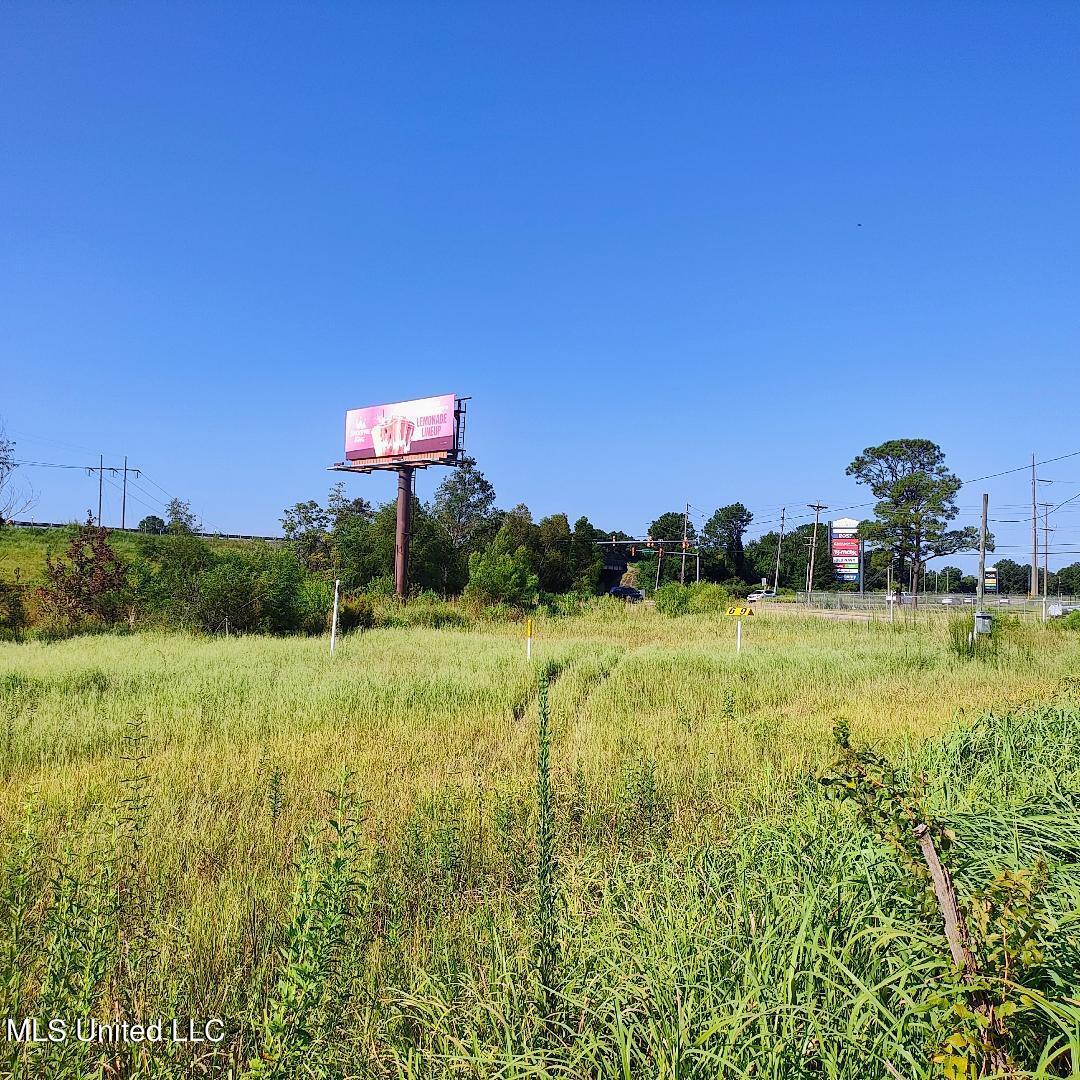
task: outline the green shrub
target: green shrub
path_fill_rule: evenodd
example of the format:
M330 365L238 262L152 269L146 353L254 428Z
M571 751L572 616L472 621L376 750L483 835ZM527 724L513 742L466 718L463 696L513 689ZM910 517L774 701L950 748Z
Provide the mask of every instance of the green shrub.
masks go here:
M325 579L310 576L302 579L298 592L298 604L300 615L300 629L303 633L316 635L327 631L332 610L333 598L333 584Z
M596 598L595 596L578 592L570 592L562 594L541 593L540 605L550 614L557 617L567 617L580 615Z
M660 586L653 594L656 610L671 617L687 614L690 609L690 589L675 582L669 582Z
M21 631L27 624L27 615L23 598L23 591L20 586L0 580L0 638L13 638L17 640Z
M1067 615L1055 621L1055 625L1068 630L1080 630L1080 610L1076 610L1071 612Z
M392 597L396 595L395 584L394 578L392 574L385 574L370 580L365 588L365 592L372 597Z
M731 604L733 598L726 587L715 583L701 581L687 587L689 612L695 614L723 614Z
M538 576L532 572L528 551L523 545L511 555L492 549L471 555L469 559L469 581L465 591L466 598L477 605L507 604L512 607L521 608L534 605L538 595Z
M345 599L339 603L339 629L343 632L371 629L375 624L375 611L371 600L364 596L359 596Z
M241 558L230 555L222 558L198 577L196 599L194 605L195 619L200 629L212 634L222 631L227 619L232 632L255 632L259 627L260 616L257 575L255 568Z

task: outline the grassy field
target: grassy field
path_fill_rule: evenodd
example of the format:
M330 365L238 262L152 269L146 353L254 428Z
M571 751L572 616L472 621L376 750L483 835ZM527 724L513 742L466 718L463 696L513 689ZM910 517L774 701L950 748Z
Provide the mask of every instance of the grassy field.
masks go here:
M1047 862L1037 901L1046 943L1029 990L1043 1010L1017 1035L1016 1075L1073 1076L1080 1060L1080 714L1075 685L1080 636L1033 626L1011 626L992 659L956 659L943 618L908 627L761 616L749 622L743 655L735 656L733 619L664 616L607 602L579 617L541 621L534 665L525 663L520 625L463 630L379 630L345 637L332 661L325 640L134 635L0 646L0 835L3 845L0 990L3 1015L222 1018L222 1043L108 1048L71 1041L39 1048L0 1042L7 1076L228 1075L399 1077L904 1077L946 1075L932 1057L952 1029L931 988L948 983L948 952L936 921L905 905L904 866L851 812L828 801L813 776L836 758L830 732L837 721L926 782L927 805L960 836L956 871L962 891L1002 870ZM537 847L537 667L554 664L550 715L553 835ZM549 986L537 980L537 934L547 937ZM538 920L545 880L555 884L554 908Z

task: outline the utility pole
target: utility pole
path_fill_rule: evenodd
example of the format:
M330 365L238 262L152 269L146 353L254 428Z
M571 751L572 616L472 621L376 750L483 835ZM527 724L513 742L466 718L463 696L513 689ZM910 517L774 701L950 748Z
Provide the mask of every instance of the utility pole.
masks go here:
M133 468L129 469L127 462L127 457L125 454L123 469L123 485L122 502L121 525L122 530L126 528L126 498L128 473L130 472L137 476L141 474L141 470Z
M778 587L781 559L781 553L784 534L786 508L782 507L778 544L773 592L778 594Z
M124 476L122 500L122 511L121 528L125 528L127 475L131 473L141 476L141 470L128 467L126 455L123 466L111 466L107 467L103 465L103 455L99 455L99 466L85 466L87 474L98 472L99 478L97 525L100 529L102 525L103 483L104 472L108 471L116 475L122 471Z
M684 524L682 536L682 548L680 572L680 585L685 585L685 575L687 551L687 543L690 503L685 503Z
M1036 502L1037 498L1036 459L1032 453L1032 479L1031 483L1032 491L1032 557L1030 583L1030 595L1034 598L1039 594L1038 582L1038 549L1037 526L1038 519Z
M660 587L660 581L663 553L663 545L664 541L662 539L658 539L658 561L655 586L654 587L654 591Z
M816 503L808 504L808 508L815 511L815 519L814 530L811 543L808 576L807 603L809 607L812 601L812 597L816 551L821 510L829 508L823 504Z
M983 493L982 498L982 506L979 549L979 563L977 591L977 602L976 611L979 615L983 612L984 602L985 570L986 542L988 511L988 493Z
M1043 544L1043 586L1042 595L1043 621L1046 622L1046 607L1048 599L1048 592L1049 574L1048 565L1049 529L1048 517L1052 504L1042 503L1044 513L1043 524L1044 539Z

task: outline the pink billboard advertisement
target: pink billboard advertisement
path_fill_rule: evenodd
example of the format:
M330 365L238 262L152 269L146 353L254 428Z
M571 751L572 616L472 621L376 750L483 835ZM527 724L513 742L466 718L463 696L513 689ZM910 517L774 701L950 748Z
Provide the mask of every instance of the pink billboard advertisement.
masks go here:
M347 460L395 458L403 455L448 452L455 448L455 394L449 394L402 402L349 410L346 415L345 438L345 456Z

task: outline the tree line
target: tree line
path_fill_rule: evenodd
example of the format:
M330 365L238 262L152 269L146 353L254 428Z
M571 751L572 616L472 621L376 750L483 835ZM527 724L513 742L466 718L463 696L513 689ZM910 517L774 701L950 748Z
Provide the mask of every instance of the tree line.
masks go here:
M198 521L188 502L173 499L164 518L150 515L140 523L140 539L125 538L122 553L90 519L76 529L65 551L47 555L44 576L31 595L4 582L0 592L0 622L8 628L36 620L63 627L161 624L217 632L318 632L325 628L334 580L339 580L347 597L389 597L393 590L396 503L375 506L337 484L324 501L301 501L282 511L283 544L219 545L195 535ZM651 521L645 537L597 527L584 515L572 523L564 512L535 519L526 504L498 509L495 489L471 458L443 478L430 502L414 499L410 575L414 593L444 599L459 597L477 608L525 608L562 596L595 597L621 582L647 590L683 579L721 584L730 596L744 595L763 581L788 590L804 586L815 525L802 523L781 537L776 529L747 540L754 514L740 501L719 507L699 525L686 511L668 510ZM947 468L940 448L926 440L892 440L858 454L846 471L876 496L874 514L858 530L866 545L866 587L881 589L889 579L908 590L975 591L977 581L954 566L926 571L928 560L972 549L978 540L973 526L953 527L961 483ZM814 589L837 588L825 523L817 527ZM1030 568L1003 558L997 562L1000 592L1026 593ZM1050 592L1080 593L1080 562L1050 575Z

